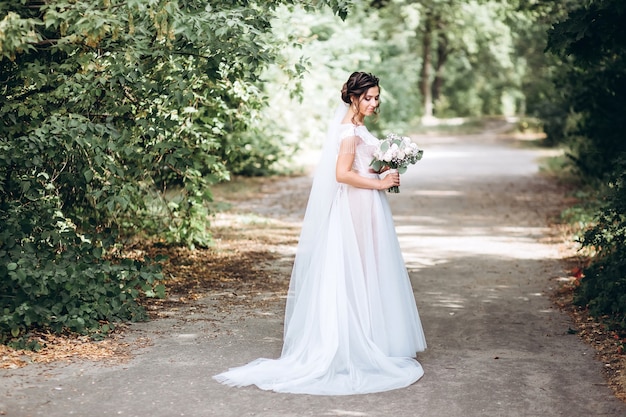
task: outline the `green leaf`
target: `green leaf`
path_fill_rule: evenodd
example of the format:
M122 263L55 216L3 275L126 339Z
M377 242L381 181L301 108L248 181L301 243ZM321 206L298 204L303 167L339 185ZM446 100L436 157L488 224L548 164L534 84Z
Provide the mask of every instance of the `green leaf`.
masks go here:
M16 275L20 280L20 281L24 281L27 277L27 275L26 271L22 268L21 268L17 270Z
M165 285L161 284L159 284L155 286L154 290L156 294L157 297L161 299L165 298L166 294L166 289Z

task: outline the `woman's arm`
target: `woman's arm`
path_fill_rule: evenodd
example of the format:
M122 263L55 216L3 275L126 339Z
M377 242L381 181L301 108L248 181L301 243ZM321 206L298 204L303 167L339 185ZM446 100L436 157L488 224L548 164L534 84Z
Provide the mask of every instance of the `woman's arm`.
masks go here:
M342 141L337 160L336 167L336 178L337 182L347 184L359 188L380 190L384 190L394 186L399 186L399 174L395 173L387 175L384 179L370 178L360 176L357 172L351 170L354 160L355 140L358 138L354 138L347 138Z

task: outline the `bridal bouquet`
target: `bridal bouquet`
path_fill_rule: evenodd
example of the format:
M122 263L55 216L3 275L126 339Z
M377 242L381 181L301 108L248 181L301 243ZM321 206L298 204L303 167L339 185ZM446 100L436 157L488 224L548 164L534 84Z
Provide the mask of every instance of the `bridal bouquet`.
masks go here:
M390 133L384 139L380 140L377 150L373 153L373 159L370 165L374 170L378 172L385 167L396 170L401 174L406 172L408 165L414 164L418 161L422 159L423 154L423 150L419 149L416 143L412 142L410 138L401 136L394 133ZM399 186L393 186L387 190L392 193L399 193Z

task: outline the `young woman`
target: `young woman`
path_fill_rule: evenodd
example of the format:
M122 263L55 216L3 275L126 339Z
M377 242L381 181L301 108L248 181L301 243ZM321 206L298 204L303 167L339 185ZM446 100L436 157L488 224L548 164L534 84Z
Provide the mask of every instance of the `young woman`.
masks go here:
M403 260L385 190L400 183L396 172L382 177L369 166L378 141L363 124L364 118L377 112L380 98L379 79L371 74L356 71L351 75L341 91L342 101L329 128L321 159L316 171L307 207L292 273L286 307L282 355L277 359L258 359L244 366L232 369L214 377L217 381L233 386L256 385L262 389L280 392L325 395L344 395L377 392L406 387L422 377L423 369L413 356L427 347L408 275Z

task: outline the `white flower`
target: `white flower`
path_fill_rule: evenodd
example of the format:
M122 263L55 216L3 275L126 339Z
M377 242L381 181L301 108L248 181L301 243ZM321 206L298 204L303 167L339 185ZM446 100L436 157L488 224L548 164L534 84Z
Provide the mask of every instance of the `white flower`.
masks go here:
M374 166L377 169L386 168L402 168L404 171L408 165L414 164L421 159L422 152L416 144L412 142L410 138L396 134L390 133L384 139L380 140L377 148L373 153L373 159L370 165ZM388 191L395 192L399 192L396 186L395 191L391 189Z

